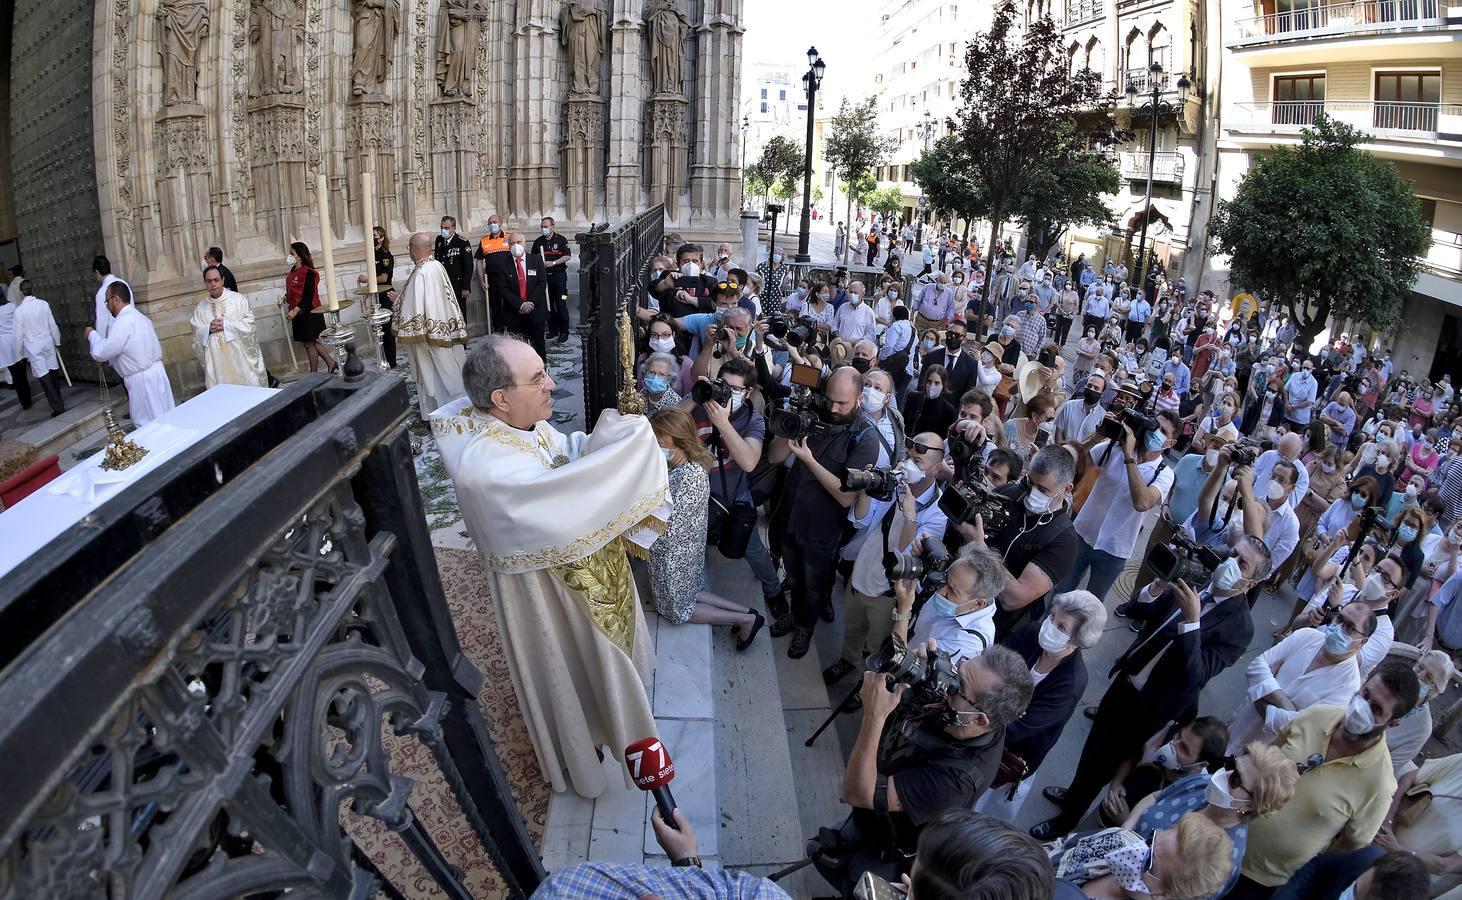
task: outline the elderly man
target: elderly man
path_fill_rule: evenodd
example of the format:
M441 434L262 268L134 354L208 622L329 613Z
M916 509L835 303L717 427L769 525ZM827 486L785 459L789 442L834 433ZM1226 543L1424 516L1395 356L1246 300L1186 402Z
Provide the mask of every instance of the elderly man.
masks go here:
M1328 427L1330 442L1338 448L1345 448L1355 426L1357 417L1351 395L1345 391L1339 391L1331 402L1324 407L1320 414L1320 421Z
M1018 333L1018 339L1023 353L1030 359L1036 359L1047 338L1047 326L1045 316L1038 307L1033 295L1025 295L1023 309L1018 313L1021 317Z
M1276 447L1259 455L1254 465L1254 474L1253 487L1256 496L1267 496L1268 482L1276 464L1282 459L1295 465L1297 477L1294 490L1290 496L1290 505L1297 508L1309 490L1309 473L1307 468L1298 461L1305 448L1304 439L1300 433L1290 432L1283 436Z
M462 368L464 361L467 336L455 289L443 265L433 255L433 235L420 231L411 237L407 250L416 268L408 276L399 302L393 291L388 294L395 303L393 327L399 343L406 348L417 387L418 401L422 419L429 419L433 411L460 397L463 392Z
M920 292L913 306L915 329L921 334L929 330L941 331L953 316L955 300L948 274L941 272L933 283L925 285Z
M1089 376L1080 395L1065 402L1058 413L1054 424L1053 443L1059 444L1069 440L1083 442L1095 433L1105 415L1105 410L1100 403L1106 384L1105 376L1099 372Z
M605 411L591 434L562 435L548 423L555 384L535 350L519 339L489 334L472 352L461 373L468 395L436 411L430 420L468 529L485 564L489 591L503 637L507 662L543 776L557 792L570 788L583 797L598 797L610 784L599 756L601 746L621 747L657 732L645 688L653 666L653 649L626 555L626 539L647 547L655 532L642 526L668 502L666 467L646 418Z
M87 327L84 332L92 359L110 364L122 378L128 394L130 416L139 429L175 407L175 403L166 371L162 363L162 351L152 323L133 306L131 290L125 282L114 280L107 284L106 310L109 325L104 338L100 330Z
M237 292L225 289L223 274L218 267L210 266L203 275L208 297L199 302L190 320L194 350L204 370L206 389L219 384L231 384L264 387L267 382L262 354L255 331L255 320L247 298Z
M1280 730L1274 744L1300 769L1301 777L1295 796L1279 810L1251 821L1241 877L1230 897L1248 898L1267 897L1320 852L1357 849L1370 843L1383 825L1396 784L1384 734L1416 706L1420 683L1411 665L1401 660L1384 661L1345 706L1313 705Z
M864 302L863 294L864 290L862 283L855 283L850 288L847 301L837 310L834 320L834 330L837 335L845 340L852 342L863 340L876 341L876 317L872 308Z

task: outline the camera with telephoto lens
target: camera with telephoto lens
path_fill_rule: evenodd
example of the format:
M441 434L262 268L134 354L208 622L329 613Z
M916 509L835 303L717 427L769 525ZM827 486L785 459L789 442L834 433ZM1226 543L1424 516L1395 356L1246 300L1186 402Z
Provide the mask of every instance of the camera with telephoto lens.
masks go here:
M1236 466L1253 466L1263 449L1261 444L1250 439L1243 439L1229 448L1229 459Z
M709 402L714 402L722 406L729 406L732 395L732 388L722 378L711 381L697 380L691 387L691 397L696 403L704 405Z
M885 574L890 582L908 578L918 579L934 589L945 584L947 572L953 561L953 557L939 540L924 539L920 556L893 550L886 551L883 558Z
M931 656L921 657L901 639L896 636L889 636L877 651L870 653L864 661L867 670L886 675L892 684L903 684L909 687L908 698L914 706L921 708L944 706L944 724L954 724L957 718L953 710L947 708L951 699L962 691L957 669L947 651L937 650Z
M1138 450L1143 449L1142 441L1147 432L1160 430L1158 417L1142 411L1153 389L1150 383L1133 382L1122 385L1109 405L1108 413L1097 426L1101 437L1120 442L1124 436L1123 425L1129 427L1138 441Z
M860 469L848 468L842 482L842 489L847 492L866 492L871 499L882 501L892 500L899 485L905 480L901 469L892 466L871 469Z
M798 316L796 325L786 328L783 335L778 335L788 347L800 347L816 342L817 332L817 320L809 316Z
M1180 529L1170 536L1170 544L1159 544L1153 547L1146 561L1155 576L1165 581L1182 581L1197 590L1208 582L1214 570L1225 558L1213 548L1198 544L1187 537Z

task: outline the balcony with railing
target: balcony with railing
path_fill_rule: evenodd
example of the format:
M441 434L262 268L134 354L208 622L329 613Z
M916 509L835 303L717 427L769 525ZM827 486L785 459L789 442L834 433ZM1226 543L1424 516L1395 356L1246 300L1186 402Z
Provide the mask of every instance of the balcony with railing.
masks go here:
M1065 7L1064 25L1070 26L1101 18L1105 14L1104 7L1104 0L1067 0Z
M1414 33L1443 28L1447 24L1438 0L1356 0L1352 2L1329 3L1239 19L1236 23L1236 36L1230 44L1231 49L1324 37L1379 35Z
M1152 176L1154 183L1176 184L1181 185L1184 171L1184 161L1182 155L1175 151L1157 151L1153 159ZM1121 151L1118 155L1118 162L1122 178L1131 181L1145 181L1148 176L1148 151Z
M1236 104L1237 116L1227 124L1230 130L1242 132L1295 132L1312 124L1320 112L1378 137L1412 137L1462 141L1462 103L1387 101L1376 102L1362 101L1324 100L1320 101L1285 101Z

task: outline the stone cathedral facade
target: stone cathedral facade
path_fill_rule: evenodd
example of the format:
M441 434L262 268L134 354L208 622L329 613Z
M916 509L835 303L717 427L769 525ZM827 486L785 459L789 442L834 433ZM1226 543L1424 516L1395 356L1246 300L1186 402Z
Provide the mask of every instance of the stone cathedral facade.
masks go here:
M102 0L60 5L14 0L9 123L18 244L27 275L59 314L72 373L94 374L79 333L93 315L92 255L104 252L157 326L179 397L202 385L185 325L202 292L200 259L208 246L220 246L256 312L270 368L289 368L287 335L277 310L290 240L306 241L321 264L320 244L330 240L343 294L366 266L360 173L375 173L375 222L388 228L399 277L409 266L405 238L451 214L470 241L482 235L487 217L496 211L510 230L536 235L540 216L554 215L564 235L665 203L669 229L708 241L736 234L740 187L738 117L743 0ZM315 182L322 173L327 180L332 233L321 236ZM465 313L480 332L484 307L477 293Z

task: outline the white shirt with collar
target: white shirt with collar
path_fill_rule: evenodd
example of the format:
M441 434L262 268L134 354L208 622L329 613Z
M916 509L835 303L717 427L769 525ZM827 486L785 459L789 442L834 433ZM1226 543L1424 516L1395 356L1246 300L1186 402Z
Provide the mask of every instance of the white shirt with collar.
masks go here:
M1123 448L1115 446L1074 523L1078 535L1089 547L1122 558L1130 558L1145 514L1138 511L1132 503ZM1158 491L1158 506L1165 500L1174 480L1174 470L1159 456L1150 461L1137 463L1136 473L1144 486L1150 486ZM1100 465L1110 441L1103 441L1090 450L1093 461Z
M925 645L931 637L936 641L938 649L948 653L954 663L981 655L994 641L994 629L993 618L997 605L993 600L980 610L952 617L938 615L932 607L933 597L921 610L910 641L910 646Z
M834 330L840 337L851 342L862 340L876 340L876 314L868 305L866 299L855 304L850 301L845 303L837 310L834 320Z
M894 549L908 554L920 534L937 541L942 540L947 529L948 519L937 503L940 487L937 480L916 498L916 522L915 539L908 544L885 548L882 533L882 519L895 501L871 500L866 515L860 519L855 516L856 507L849 510L849 519L865 537L855 557L853 569L849 582L853 589L867 596L882 596L893 590L886 576L883 561L885 549ZM897 544L906 520L901 509L895 508L888 532L890 543Z

